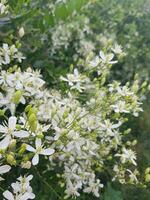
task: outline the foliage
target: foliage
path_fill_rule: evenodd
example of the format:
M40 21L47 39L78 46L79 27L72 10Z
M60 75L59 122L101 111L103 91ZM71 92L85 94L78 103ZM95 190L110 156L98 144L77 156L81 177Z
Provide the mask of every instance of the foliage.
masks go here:
M104 194L104 200L113 200L111 199L119 200L123 200L122 195L120 191L117 191L113 189L110 183L108 183L106 190Z
M150 38L149 34L150 22L149 24L150 13L148 8L150 8L149 1L145 0L139 0L135 1L127 0L121 0L123 1L117 0L112 1L110 0L106 0L102 1L98 1L91 6L91 10L88 10L90 14L92 9L92 15L90 15L91 22L91 26L94 33L94 37L92 38L97 38L96 44L100 40L106 47L106 43L108 46L115 41L119 43L123 48L126 55L120 64L115 66L114 75L116 77L125 80L124 76L127 80L132 79L135 73L139 73L141 78L149 80L150 73L149 68L150 57L148 51L149 53ZM101 39L103 35L103 40Z

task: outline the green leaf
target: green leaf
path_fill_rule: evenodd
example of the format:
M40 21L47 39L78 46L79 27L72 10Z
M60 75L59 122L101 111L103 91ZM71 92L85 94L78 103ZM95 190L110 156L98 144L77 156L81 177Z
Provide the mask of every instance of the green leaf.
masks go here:
M57 21L61 20L65 20L66 19L68 15L66 5L64 4L60 4L62 5L58 5L55 10L55 16Z
M108 183L104 193L104 200L123 200L122 193L121 192L116 190L112 187L110 183Z

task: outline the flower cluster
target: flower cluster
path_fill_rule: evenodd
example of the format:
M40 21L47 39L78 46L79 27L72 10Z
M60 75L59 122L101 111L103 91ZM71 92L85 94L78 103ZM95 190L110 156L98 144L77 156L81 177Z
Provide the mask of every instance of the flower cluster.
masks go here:
M16 61L21 63L24 58L25 60L25 58L22 54L22 53L18 51L17 47L14 45L9 46L7 43L3 43L2 47L0 47L0 66L5 65L11 64L10 63L11 61L16 60Z
M141 89L137 80L130 85L129 83L122 85L116 81L110 82L108 77L112 65L118 62L116 55L122 54L121 46L115 45L109 52L101 50L97 56L93 52L84 59L80 59L76 67L65 76L61 76L57 81L60 89L51 89L47 87L45 82L42 77L40 71L29 68L23 71L16 65L8 67L17 60L20 64L25 57L18 50L16 46L3 43L0 49L0 154L0 174L1 176L16 169L21 173L16 183L11 184L12 190L6 189L3 194L5 199L18 200L26 200L35 198L30 183L33 175L23 176L22 170L29 171L36 168L37 165L43 165L46 172L51 169L55 175L55 170L60 167L61 169L56 175L61 178L59 185L63 179L63 185L66 198L77 197L82 193L91 193L98 198L105 185L101 179L101 174L104 175L110 171L109 175L113 181L117 180L121 183L138 183L138 174L136 160L136 154L133 149L135 141L126 141L126 136L130 131L122 126L127 120L128 116L132 115L136 117L142 111L140 98L138 98L138 92ZM52 38L54 50L58 49L64 45L68 46L67 42L71 36L68 30L72 29L78 31L78 27L71 23L67 26L66 32L62 32L62 23L52 34ZM79 39L84 39L84 32L89 32L85 22L85 27L84 31L79 32ZM87 41L82 44L84 48L89 46L92 51L95 48ZM25 29L21 29L19 35L23 37ZM85 55L89 54L88 50Z
M33 177L34 176L30 175L26 177L19 176L21 177L17 178L18 181L14 183L11 184L11 186L13 189L13 193L7 190L3 193L4 198L8 200L23 200L34 199L35 197L35 196L32 192L32 188L30 186L30 182Z
M123 142L124 137L129 131L127 130L121 131L120 127L125 123L127 115L132 114L136 117L141 110L141 104L138 99L137 94L139 87L136 80L130 88L128 84L121 86L119 82L114 82L107 85L105 81L109 73L101 73L109 70L111 65L117 61L112 61L114 54L104 54L101 50L97 65L93 69L93 64L92 60L86 60L87 65L82 70L75 68L73 74L68 74L67 77L61 77L59 80L67 82L69 87L66 88L66 93L62 95L60 91L47 89L39 71L34 71L29 68L23 72L18 68L14 67L6 71L1 69L0 84L1 91L0 94L1 98L0 103L2 122L0 126L1 139L0 143L1 155L1 159L13 167L17 166L28 169L40 162L39 156L50 159L45 159L45 166L50 166L53 171L59 162L59 166L64 169L61 175L65 181L66 189L66 197L75 196L79 196L81 191L88 193L93 193L97 198L103 185L100 180L96 175L96 171L105 172L105 160L112 160L112 164L109 166L114 173L113 181L118 178L122 183L131 181L136 184L138 181L136 177L137 172L130 170L130 165L136 169L136 156L131 147ZM13 186L14 194L7 191L3 194L6 199L10 194L14 198L18 198L22 195L27 195L26 199L32 199L33 195L31 189L27 187L23 194L21 189L16 191ZM82 101L82 96L86 93L86 100ZM2 171L2 174L8 171L9 167ZM92 76L97 72L97 77ZM123 168L119 171L117 167ZM122 172L122 176L117 172Z
M90 30L88 25L89 21L86 17L84 17L84 16L80 18L80 20L77 19L68 23L61 22L51 30L51 34L52 44L51 54L56 54L56 52L62 48L68 49L70 45L70 41L71 42L74 35L76 36L76 40L80 42L78 46L76 42L75 43L75 48L77 53L83 53L85 54L84 50L87 51L88 51L87 49L85 50L84 46L86 45L87 46L88 44L88 47L93 44L91 44L89 45L85 39L86 34L89 34ZM83 48L79 48L79 45ZM92 51L94 47L92 45ZM80 49L80 51L78 50Z

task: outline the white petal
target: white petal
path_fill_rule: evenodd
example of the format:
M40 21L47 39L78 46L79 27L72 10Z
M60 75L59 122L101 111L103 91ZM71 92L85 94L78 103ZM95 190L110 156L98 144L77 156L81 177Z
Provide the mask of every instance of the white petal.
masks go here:
M32 164L35 165L37 165L39 161L39 155L37 154L35 154L32 160Z
M32 193L27 192L23 194L19 199L19 200L23 200L34 199L35 197L36 196Z
M20 191L20 186L19 182L15 182L17 183L12 183L11 186L12 187L14 191Z
M0 142L0 149L6 149L10 143L11 139L12 138L8 135L1 141Z
M35 152L36 151L32 146L28 145L26 146L26 150L27 150L31 152Z
M3 174L8 172L9 170L10 172L11 167L8 165L2 165L4 166L0 166L0 174Z
M12 193L7 190L3 193L3 196L8 200L14 200L14 197Z
M1 176L0 179L0 181L3 181L4 180Z
M68 82L68 78L67 80L66 78L62 76L59 78L63 81L64 81Z
M35 144L36 148L41 147L42 143L41 139L37 138L36 137Z
M51 126L52 125L47 125L43 127L42 130L44 132L46 132Z
M20 131L16 131L12 134L15 136L20 138L24 138L29 136L29 132L27 131L22 131L24 130Z
M74 75L77 76L78 76L78 71L76 67L74 70Z
M109 55L108 53L108 60L110 61L114 58L114 54L110 53Z
M20 100L21 103L24 104L26 103L26 99L22 96Z
M30 175L27 177L26 178L27 181L31 181L33 177L33 175Z
M23 86L22 85L20 81L17 81L15 86L16 86L17 91L18 90L21 90Z
M30 199L34 199L35 198L35 194L31 193L30 194Z
M15 130L17 119L15 116L13 116L9 118L8 123L9 128L12 128L10 129Z
M2 126L1 124L0 127L0 132L3 133L7 132L7 127Z
M49 148L42 150L40 153L40 154L45 155L50 155L54 153L56 151L54 149Z
M105 61L106 59L105 55L104 55L103 51L100 51L99 54L101 58L101 59Z

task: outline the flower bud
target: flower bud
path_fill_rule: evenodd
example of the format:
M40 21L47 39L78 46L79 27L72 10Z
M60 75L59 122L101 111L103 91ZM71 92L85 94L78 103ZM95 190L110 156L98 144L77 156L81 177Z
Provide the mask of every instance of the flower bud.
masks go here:
M24 143L23 143L20 148L19 152L17 153L22 154L25 152L26 148L26 144Z
M29 120L29 124L31 124L37 120L36 116L33 112L29 117L28 122Z
M131 141L127 141L126 145L127 144L129 146L131 146Z
M21 47L21 43L18 41L16 41L16 47L19 48Z
M66 118L68 115L68 111L65 111L63 114L63 118Z
M29 112L32 107L33 106L30 105L26 106L25 111L25 112Z
M147 82L145 80L142 84L141 88L143 88L147 86Z
M150 182L150 174L146 174L145 178L145 182Z
M18 91L16 91L13 98L13 102L16 104L18 104L22 95L22 93L19 89Z
M33 107L32 110L32 112L36 115L38 111L39 110L35 107Z
M26 169L30 169L31 167L31 162L29 161L25 162L21 162L21 167Z
M21 39L25 34L25 32L23 27L22 26L19 30L19 32L18 32Z
M22 125L16 124L16 128L17 130L21 130L22 129L21 126Z
M15 149L16 145L16 140L14 139L12 140L11 141L11 142L9 146L9 150L13 151Z
M135 146L137 144L137 140L133 140L132 142L132 146Z
M149 174L150 172L150 167L148 167L147 169L146 167L145 174Z
M6 157L7 163L11 165L16 165L16 161L13 154L8 154Z
M43 133L41 133L37 135L37 138L43 139L44 137Z
M35 121L31 124L30 125L30 130L33 132L35 132L37 128L37 121Z
M0 109L0 116L4 116L5 112L4 110Z

